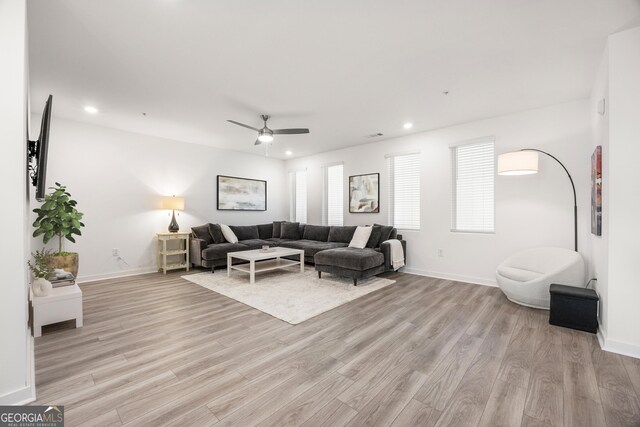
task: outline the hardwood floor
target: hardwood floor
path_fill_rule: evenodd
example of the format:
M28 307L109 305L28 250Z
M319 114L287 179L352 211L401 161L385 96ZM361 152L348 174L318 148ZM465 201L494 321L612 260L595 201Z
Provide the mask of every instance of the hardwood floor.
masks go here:
M74 330L63 324L43 328L44 335L36 340L36 362L37 404L64 404L67 425L294 426L477 426L640 426L640 361L601 351L594 335L548 325L548 313L512 304L495 288L396 273L386 274L398 282L296 326L289 324L180 278L184 271L101 281L81 285L84 295L84 328Z

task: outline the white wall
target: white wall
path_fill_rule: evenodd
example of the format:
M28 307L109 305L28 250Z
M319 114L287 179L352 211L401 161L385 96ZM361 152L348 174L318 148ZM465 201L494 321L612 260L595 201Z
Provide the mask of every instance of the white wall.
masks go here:
M623 347L627 345L636 357L640 357L640 311L638 307L640 300L640 231L638 227L638 219L640 215L640 168L637 163L640 158L640 77L640 27L615 34L609 37L609 85L611 113L609 120L609 209L608 298L608 316L607 339Z
M387 176L386 154L414 150L420 150L422 161L421 192L421 231L401 231L408 244L407 271L438 277L444 277L485 284L495 284L494 272L497 265L509 255L521 249L539 246L556 246L573 248L573 197L569 181L560 166L545 156L540 157L540 174L519 177L496 176L496 234L451 233L451 161L449 145L461 141L492 135L496 137L496 154L527 147L548 151L563 161L573 176L578 194L579 224L579 247L584 256L589 257L590 167L591 143L589 121L589 100L583 100L558 105L368 144L287 161L287 170L307 168L309 194L308 223L322 223L321 202L318 191L321 187L321 165L344 160L345 187L344 223L348 225L379 223L388 223ZM374 172L381 173L381 212L377 214L348 214L347 176ZM437 257L437 249L443 249L444 257Z
M155 251L155 232L166 231L170 220L169 212L159 209L161 195L185 196L185 210L176 218L182 230L190 230L191 226L211 222L237 225L265 223L285 218L285 182L284 161L126 132L53 117L52 121L48 170L48 184L63 183L77 201L79 210L85 214L83 235L77 239L77 244L66 242L66 249L80 254L79 279L84 280L154 270L156 266ZM267 212L233 212L216 210L216 178L218 174L268 180ZM112 256L112 248L118 248L123 261ZM39 238L34 240L34 245L42 245ZM33 116L34 123L40 118Z
M26 154L28 96L28 77L26 31L26 4L24 0L0 0L0 49L2 60L0 71L0 145L0 180L3 184L3 207L2 211L3 243L0 247L2 277L0 283L0 404L14 404L33 399L32 380L33 375L32 348L32 339L27 328L27 317L28 291L26 263L29 251L26 235L28 199L27 193Z

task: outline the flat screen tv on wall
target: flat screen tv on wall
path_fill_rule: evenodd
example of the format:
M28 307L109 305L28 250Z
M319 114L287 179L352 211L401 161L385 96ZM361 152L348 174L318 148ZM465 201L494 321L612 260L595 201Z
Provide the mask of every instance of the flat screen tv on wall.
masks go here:
M36 189L36 199L41 202L44 198L46 189L46 178L50 123L52 104L52 95L49 95L45 105L42 117L39 138L35 141L28 141L29 168L29 172L32 184Z

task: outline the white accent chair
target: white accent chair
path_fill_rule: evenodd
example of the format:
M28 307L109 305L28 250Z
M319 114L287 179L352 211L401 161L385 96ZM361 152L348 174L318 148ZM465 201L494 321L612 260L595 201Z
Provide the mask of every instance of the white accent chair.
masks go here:
M541 247L524 250L509 257L498 266L496 272L496 277L499 287L510 301L525 306L542 309L549 309L550 301L549 286L553 283L579 287L584 287L585 269L583 258L579 253L569 249L550 247Z

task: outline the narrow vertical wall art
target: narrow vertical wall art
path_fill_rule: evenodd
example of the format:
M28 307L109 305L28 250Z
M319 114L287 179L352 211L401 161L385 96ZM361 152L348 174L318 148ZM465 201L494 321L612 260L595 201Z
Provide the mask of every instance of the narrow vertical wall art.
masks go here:
M593 152L591 159L591 210L591 233L597 236L602 236L602 146L598 145Z

